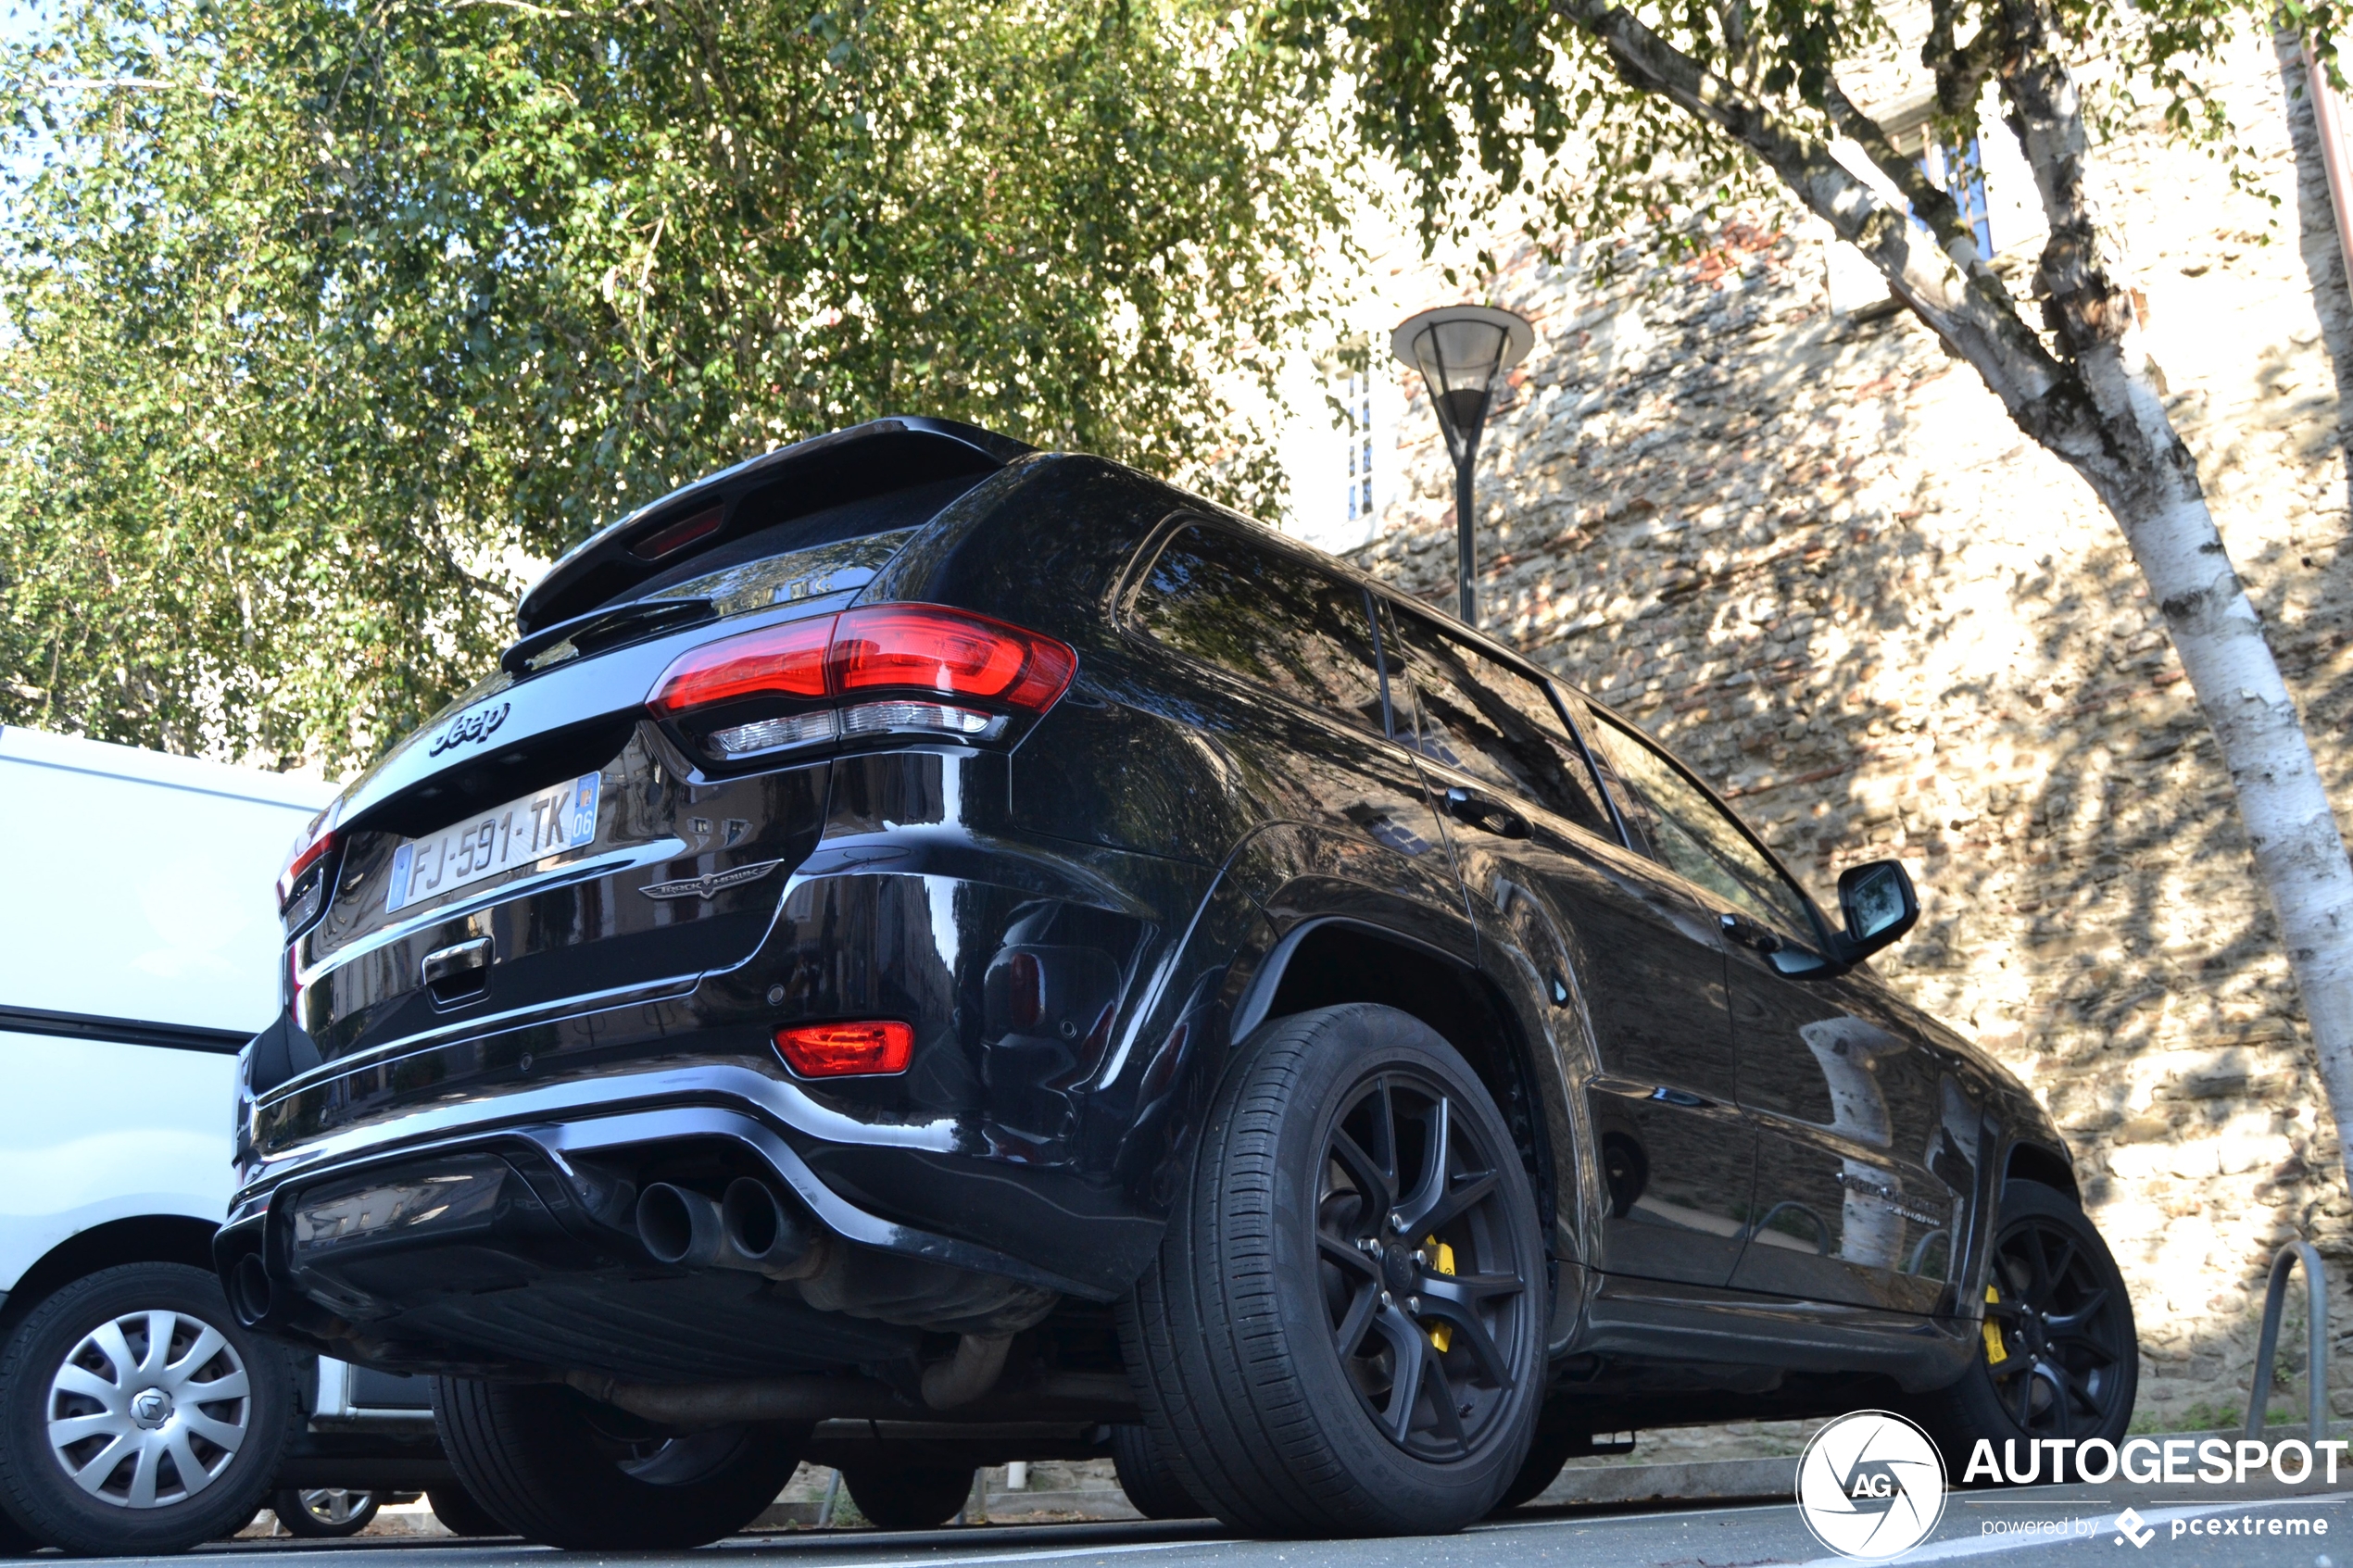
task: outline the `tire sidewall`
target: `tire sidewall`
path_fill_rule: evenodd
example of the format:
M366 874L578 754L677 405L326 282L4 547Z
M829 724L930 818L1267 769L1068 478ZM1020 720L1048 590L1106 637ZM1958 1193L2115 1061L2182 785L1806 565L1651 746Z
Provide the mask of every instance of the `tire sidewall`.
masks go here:
M176 1552L220 1537L254 1517L274 1480L288 1439L296 1389L290 1357L277 1343L257 1336L238 1323L214 1274L182 1263L134 1263L98 1272L64 1286L34 1308L0 1348L0 1505L32 1536L77 1555L140 1555ZM225 1472L196 1496L151 1510L122 1507L91 1498L73 1484L47 1442L45 1408L53 1376L82 1338L104 1322L145 1310L170 1310L200 1320L223 1335L245 1367L249 1387L246 1434Z
M1277 1228L1271 1242L1277 1277L1290 1286L1280 1291L1279 1319L1306 1408L1322 1413L1318 1432L1340 1471L1355 1484L1358 1516L1369 1532L1456 1528L1484 1515L1510 1485L1525 1458L1541 1404L1545 1277L1534 1204L1507 1129L1486 1090L1454 1049L1420 1022L1394 1010L1366 1005L1343 1008L1303 1066L1276 1135ZM1500 1190L1529 1282L1513 1336L1498 1348L1520 1374L1510 1405L1493 1420L1471 1456L1444 1463L1422 1459L1400 1449L1376 1424L1339 1359L1317 1281L1315 1213L1327 1140L1355 1088L1373 1074L1396 1068L1424 1075L1448 1090L1458 1110L1475 1118L1477 1136L1505 1163Z

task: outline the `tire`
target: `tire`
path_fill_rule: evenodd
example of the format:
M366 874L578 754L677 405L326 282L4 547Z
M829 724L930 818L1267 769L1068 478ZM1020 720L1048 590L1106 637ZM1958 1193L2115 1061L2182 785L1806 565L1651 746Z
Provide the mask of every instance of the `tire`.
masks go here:
M433 1486L424 1496L435 1518L455 1536L465 1537L508 1537L515 1534L495 1517L460 1486L453 1482Z
M861 1513L877 1527L891 1530L934 1529L949 1523L963 1509L973 1488L975 1473L972 1468L936 1467L844 1468L843 1483Z
M1121 1424L1112 1427L1111 1449L1117 1478L1128 1500L1146 1519L1162 1520L1209 1518L1209 1511L1193 1499L1166 1458L1153 1444L1147 1427L1138 1424Z
M292 1368L285 1351L239 1325L213 1273L182 1264L147 1261L103 1270L69 1284L34 1308L0 1349L0 1506L31 1535L75 1555L142 1555L177 1552L230 1533L255 1515L280 1465L296 1401Z
M1520 1470L1541 1403L1546 1278L1534 1204L1509 1132L1485 1088L1449 1044L1409 1014L1353 1003L1268 1022L1237 1049L1201 1129L1194 1168L1177 1194L1160 1249L1120 1309L1124 1345L1146 1423L1186 1491L1233 1528L1254 1534L1356 1537L1449 1532L1484 1516Z
M721 1539L750 1524L779 1494L794 1472L801 1432L767 1424L740 1424L670 1438L635 1418L562 1386L488 1383L444 1376L434 1378L433 1399L436 1430L464 1490L516 1535L570 1550L680 1549Z
M1519 1470L1490 1512L1499 1513L1525 1506L1543 1493L1561 1474L1568 1459L1585 1436L1574 1431L1544 1432L1539 1431Z
M2000 1297L1986 1303L1986 1333L1981 1333L1969 1370L1956 1383L1919 1402L1918 1418L1937 1444L1957 1486L1979 1439L1990 1439L1996 1456L2013 1440L2021 1453L2034 1451L2029 1439L2121 1440L2129 1428L2137 1387L2138 1350L2131 1302L2120 1272L2095 1227L2069 1197L2042 1184L2012 1179L2005 1188L1994 1234L1989 1287ZM1996 1335L2003 1349L1997 1361L1992 1347Z
M271 1506L278 1520L291 1536L311 1538L341 1538L358 1535L374 1520L383 1503L380 1495L370 1490L344 1488L286 1488L273 1492Z
M0 1511L0 1558L13 1558L28 1556L40 1549L43 1543L27 1531L4 1511Z

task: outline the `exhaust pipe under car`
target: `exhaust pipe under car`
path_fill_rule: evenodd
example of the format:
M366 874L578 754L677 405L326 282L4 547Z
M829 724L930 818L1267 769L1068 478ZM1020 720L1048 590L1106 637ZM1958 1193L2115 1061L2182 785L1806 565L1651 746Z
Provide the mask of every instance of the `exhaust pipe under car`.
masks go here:
M229 1272L225 1281L231 1307L245 1328L261 1328L270 1322L276 1292L259 1251L247 1251L242 1255Z
M823 1268L829 1255L826 1235L760 1179L745 1177L733 1181L718 1202L699 1192L670 1183L653 1183L643 1188L635 1210L638 1241L658 1262L688 1269L720 1268L754 1273L783 1281L809 1277Z

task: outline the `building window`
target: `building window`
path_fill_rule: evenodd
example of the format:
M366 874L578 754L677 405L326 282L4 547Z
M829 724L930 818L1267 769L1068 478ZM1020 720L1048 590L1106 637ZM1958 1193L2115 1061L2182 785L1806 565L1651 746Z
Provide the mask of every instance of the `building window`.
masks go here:
M1951 195L1959 210L1962 222L1972 231L1981 257L1991 258L1994 254L1981 142L1973 137L1964 145L1925 142L1918 161L1924 173Z
M1346 447L1346 516L1352 523L1370 518L1373 512L1374 430L1371 378L1367 375L1347 376L1341 400L1344 413L1343 433Z

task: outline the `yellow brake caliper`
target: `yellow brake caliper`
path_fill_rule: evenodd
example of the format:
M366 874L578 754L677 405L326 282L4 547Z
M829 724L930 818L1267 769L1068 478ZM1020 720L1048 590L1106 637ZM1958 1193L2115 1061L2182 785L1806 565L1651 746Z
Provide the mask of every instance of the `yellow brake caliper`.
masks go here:
M1437 1273L1451 1276L1456 1273L1454 1256L1451 1247L1431 1235L1426 1243ZM1432 1344L1441 1354L1451 1348L1452 1324L1441 1323L1428 1329Z
M1988 1365L1998 1364L2008 1358L1999 1323L1990 1314L1983 1319L1982 1331ZM1985 1291L1985 1299L1988 1304L1998 1304L2001 1298L1998 1288L1989 1284Z

